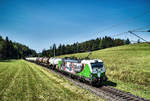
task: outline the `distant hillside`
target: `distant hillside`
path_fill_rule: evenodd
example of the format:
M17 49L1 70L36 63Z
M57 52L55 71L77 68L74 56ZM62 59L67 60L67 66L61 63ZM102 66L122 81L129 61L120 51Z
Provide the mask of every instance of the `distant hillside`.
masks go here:
M130 92L136 95L144 97L148 99L150 99L149 93L150 89L150 44L148 43L140 43L138 44L133 44L121 46L110 48L105 49L101 50L93 51L91 56L89 57L92 58L98 58L103 60L106 67L107 71L106 73L110 81L117 83L117 88ZM84 52L86 53L80 53L68 55L64 55L60 57L67 57L74 56L80 58L86 57L88 54L88 52Z
M66 44L68 45L61 44L57 47L56 48L56 44L52 44L54 45L49 47L51 48L47 50L43 50L41 55L44 57L50 57L54 56L54 51L55 49L55 54L56 56L68 54L79 53L90 51L93 51L107 48L112 47L119 46L127 44L130 44L130 40L128 39L125 40L117 38L113 38L106 36L102 38L99 38L93 39L78 43L78 42L71 44Z
M37 55L35 51L24 45L16 42L12 42L12 41L8 39L8 37L5 38L7 39L3 39L0 35L0 59L18 59L23 58L27 56L36 56Z

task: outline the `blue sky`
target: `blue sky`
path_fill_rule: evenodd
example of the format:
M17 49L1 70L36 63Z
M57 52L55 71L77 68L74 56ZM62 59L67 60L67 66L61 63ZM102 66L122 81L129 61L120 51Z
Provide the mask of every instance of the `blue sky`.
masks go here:
M8 36L11 40L16 41L29 46L30 48L34 49L38 52L45 48L48 49L53 43L60 44L71 44L75 42L81 42L98 37L102 37L106 35L109 36L119 33L134 29L139 28L150 25L150 0L0 0L0 35L4 37ZM136 33L145 39L150 41L150 33ZM137 40L137 38L131 35L123 35L117 37L122 38L129 38L132 40ZM147 30L148 29L142 29Z

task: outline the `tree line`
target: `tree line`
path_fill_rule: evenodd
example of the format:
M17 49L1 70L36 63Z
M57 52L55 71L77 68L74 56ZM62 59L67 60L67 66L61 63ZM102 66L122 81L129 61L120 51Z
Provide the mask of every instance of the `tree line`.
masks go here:
M118 38L116 39L106 36L102 38L99 38L93 39L83 42L79 43L77 42L73 44L69 45L70 44L66 44L68 45L60 44L57 48L55 42L51 47L50 45L50 49L46 50L44 49L42 52L41 56L46 57L53 57L54 55L58 56L59 55L70 54L75 53L79 53L83 52L92 51L103 49L116 46L120 46L122 45L129 44L131 43L129 39L123 40L125 39L120 39Z
M10 40L9 39L7 36L6 39L3 39L1 35L0 37L0 59L17 59L24 58L28 56L37 56L37 55L36 51L31 49L25 45L15 42L13 42Z

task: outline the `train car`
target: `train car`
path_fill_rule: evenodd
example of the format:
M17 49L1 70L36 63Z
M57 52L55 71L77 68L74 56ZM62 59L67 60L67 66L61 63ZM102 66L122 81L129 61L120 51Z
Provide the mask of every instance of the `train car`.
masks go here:
M59 64L62 64L59 62L62 62L62 58L50 58L49 60L49 64L52 69L57 69L59 65L60 68Z
M39 63L42 63L43 59L43 57L40 57L39 59Z
M27 60L33 62L35 62L37 57L27 57L29 58L24 58Z
M45 57L46 58L43 58L42 62L46 64L49 64L49 58Z
M28 61L29 61L29 57L24 58Z
M42 65L47 66L45 67L49 67L49 58L48 57L44 57L42 60Z
M39 61L39 57L36 58L36 62L38 65Z

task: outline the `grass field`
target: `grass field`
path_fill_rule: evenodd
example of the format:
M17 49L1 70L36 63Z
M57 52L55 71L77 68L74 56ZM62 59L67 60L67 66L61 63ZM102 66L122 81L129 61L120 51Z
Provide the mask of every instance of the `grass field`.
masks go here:
M126 91L145 98L150 99L150 44L146 43L140 43L142 44L138 44L126 45L117 47L109 48L92 52L92 56L91 54L90 58L98 58L103 60L106 67L106 74L111 81L117 83L116 89L117 88ZM82 58L87 56L89 54L86 52L84 53L80 53L76 54L66 55L60 56L63 57L73 56L77 57Z
M0 62L0 101L46 101L81 101L81 100L85 101L89 100L94 101L100 100L99 101L103 100L87 91L78 87L66 80L55 74L51 72L47 69L32 63L22 60L9 60L11 61L6 61Z

